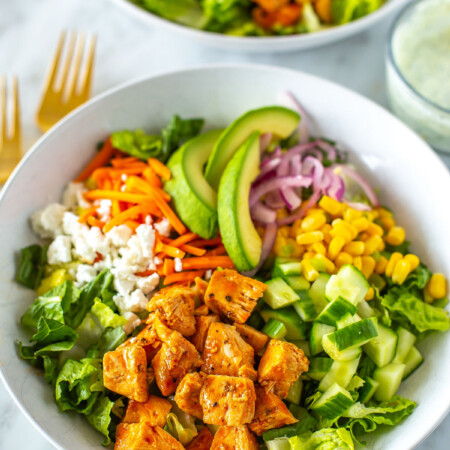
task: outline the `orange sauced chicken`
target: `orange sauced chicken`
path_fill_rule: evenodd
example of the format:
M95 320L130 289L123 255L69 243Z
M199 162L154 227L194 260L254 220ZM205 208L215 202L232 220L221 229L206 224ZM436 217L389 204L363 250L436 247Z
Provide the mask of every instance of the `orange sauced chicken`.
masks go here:
M145 326L135 337L128 340L118 348L134 346L140 346L145 350L147 358L147 363L150 363L158 351L162 344L158 337L152 322L151 321L145 325Z
M146 449L151 450L185 450L182 444L159 426L152 426L148 423L142 422L140 423L125 423L119 424L117 428L115 450L142 450Z
M234 427L228 426L221 426L215 435L211 446L211 450L258 450L260 448L255 436L251 433L247 426L238 426Z
M259 354L264 348L269 340L269 337L263 333L257 330L250 326L243 324L235 324L236 329L243 339L254 349L255 353Z
M129 401L125 416L123 418L122 423L137 423L144 422L148 423L152 426L164 427L166 421L167 415L170 411L172 406L171 406L170 402L164 399L150 394L146 402L138 402L134 400Z
M191 443L186 446L186 450L209 450L213 441L214 437L207 427L204 427L199 433L191 442Z
M201 315L196 317L196 333L192 336L191 341L199 352L203 352L204 347L207 337L210 326L212 323L221 321L218 315L213 314L211 315L204 315L206 316Z
M186 375L178 386L175 395L174 399L180 409L200 419L203 419L203 412L202 407L200 404L200 394L205 376L202 372L195 372Z

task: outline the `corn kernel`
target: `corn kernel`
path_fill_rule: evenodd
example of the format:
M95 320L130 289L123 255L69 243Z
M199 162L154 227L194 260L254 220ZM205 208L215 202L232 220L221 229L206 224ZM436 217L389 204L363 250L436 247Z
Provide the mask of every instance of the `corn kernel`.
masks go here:
M392 276L392 279L394 283L401 285L405 280L409 274L411 270L411 265L408 261L403 258L397 262L394 269Z
M364 242L368 240L371 236L372 235L370 235L365 231L359 234L359 240L364 241Z
M364 298L364 299L369 301L373 299L374 297L374 291L373 287L370 287Z
M353 258L353 264L358 270L362 270L362 260L361 256L357 256Z
M315 243L311 245L311 251L321 255L326 255L326 247L321 243Z
M315 257L317 255L313 252L308 251L303 254L303 259L310 259Z
M303 246L298 245L295 240L296 239L288 238L286 240L286 246L288 246L292 249L291 256L295 258L300 258L303 254L305 250Z
M335 259L335 263L337 267L339 267L346 264L350 264L354 261L353 260L352 256L345 252L340 252Z
M327 273L331 274L334 273L335 269L336 268L334 263L323 255L324 254L317 254L315 257L315 259L324 263Z
M291 228L292 230L293 235L295 236L299 234L301 234L301 229L302 219L297 219L293 224Z
M355 239L359 233L356 227L350 223L346 221L342 221L342 224L350 231L352 239Z
M378 252L381 252L385 250L386 245L384 240L381 240L379 245L377 249Z
M310 260L308 259L303 259L302 262L302 273L303 275L306 279L307 280L311 282L316 280L319 276L319 272L312 266Z
M405 238L405 231L402 227L396 226L391 228L385 238L386 242L390 244L391 245L396 246L400 245L404 242Z
M447 294L447 282L444 276L440 273L436 273L432 275L432 276L426 287L427 290L431 297L435 299L439 299L445 297Z
M310 208L307 212L307 214L305 215L309 216L317 214L324 214L324 211L322 209L318 208Z
M394 271L396 265L398 261L399 261L403 258L402 254L398 252L394 252L390 257L388 264L387 264L385 272L386 276L391 277Z
M289 237L289 227L281 227L280 229L279 227L277 234L282 237Z
M324 214L322 213L317 213L313 215L309 215L303 219L302 223L301 228L303 232L308 232L317 230L321 228L326 222L326 218Z
M382 239L379 235L374 235L370 237L365 241L364 255L370 255L377 251L379 247L383 240Z
M312 244L317 242L321 242L323 239L323 235L322 231L310 231L312 232L303 233L298 235L296 239L297 243L300 245L305 245Z
M365 249L365 246L363 242L359 241L352 241L344 246L343 250L353 256L359 256L363 254Z
M397 224L396 223L395 220L391 217L385 217L381 219L381 223L383 228L388 231L393 227Z
M378 208L377 210L380 218L382 219L385 218L391 218L392 216L392 212L384 208Z
M346 240L341 236L335 236L337 237L333 237L329 244L328 253L328 257L332 260L334 260L342 249L345 244Z
M381 256L377 262L375 268L375 273L379 275L385 273L386 268L388 264L388 259L383 256Z
M328 196L324 195L320 200L318 204L324 210L330 214L334 216L336 216L342 214L343 210L343 204L342 204L336 200Z
M343 214L343 219L350 222L361 217L362 216L362 212L349 207Z
M368 233L373 236L374 235L383 236L384 232L383 228L375 223L370 223L367 229L367 233Z
M420 263L420 261L418 257L416 255L412 254L408 254L403 258L406 260L410 263L411 267L411 271L413 271L417 268Z
M366 213L366 217L372 222L379 217L379 212L376 210L372 210L367 212Z
M376 264L376 262L374 258L370 256L363 256L361 257L362 261L362 268L361 270L364 275L367 279L371 276L374 271Z
M366 231L370 223L366 217L361 217L351 221L352 225L356 228L358 232Z
M287 217L289 215L286 209L284 208L280 208L282 209L278 209L276 213L277 215L277 219L281 219Z
M333 237L340 236L344 239L346 243L350 242L352 239L352 235L348 228L344 225L342 223L336 223L333 227L329 234Z
M329 244L333 237L330 234L330 232L332 228L330 224L325 224L321 229L324 235L324 242L327 244Z

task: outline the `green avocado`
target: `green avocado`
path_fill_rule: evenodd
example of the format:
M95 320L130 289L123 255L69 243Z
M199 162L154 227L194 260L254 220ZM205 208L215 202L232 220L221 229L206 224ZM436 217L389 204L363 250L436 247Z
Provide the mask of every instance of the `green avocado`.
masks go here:
M290 109L279 106L270 106L249 111L237 119L225 129L215 145L207 164L205 172L205 178L214 189L218 188L223 171L233 155L249 136L252 132L257 131L261 133L272 133L281 138L286 138L291 135L298 125L300 118L299 114Z
M216 236L218 227L217 214L217 195L203 176L203 168L215 143L221 134L222 130L214 130L193 138L186 143L172 155L168 163L168 167L172 173L171 179L165 183L164 188L171 196L176 211L180 218L190 230L203 238L208 239Z
M259 172L260 158L259 139L260 133L256 131L247 138L228 163L221 178L218 193L218 217L222 240L228 254L239 271L247 271L256 267L260 260L262 241L254 226L250 215L249 202L249 195L251 184Z

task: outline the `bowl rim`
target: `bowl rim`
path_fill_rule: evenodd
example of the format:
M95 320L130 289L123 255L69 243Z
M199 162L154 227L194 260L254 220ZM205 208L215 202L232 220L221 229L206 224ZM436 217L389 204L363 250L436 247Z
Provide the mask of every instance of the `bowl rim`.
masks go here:
M393 41L398 30L399 26L401 26L406 15L407 14L419 6L420 4L425 3L430 0L414 0L410 3L406 4L396 16L390 28L387 41L386 50L389 64L391 65L395 72L403 83L408 89L411 92L418 98L422 100L430 106L446 114L450 114L450 109L442 106L425 96L416 89L405 76L398 65L394 56Z
M412 0L386 0L380 8L373 12L359 19L345 24L332 27L317 32L283 36L236 36L202 30L197 29L170 21L146 10L129 0L111 0L117 5L127 10L136 17L150 24L159 25L170 31L171 30L180 33L184 33L198 39L208 38L223 43L227 42L237 44L261 44L261 46L274 43L281 44L303 43L305 48L312 46L323 44L330 40L330 36L335 36L337 41L355 33L361 31L380 20L394 10L411 1ZM321 41L318 36L322 38Z
M34 154L38 152L49 138L67 125L75 117L112 95L143 83L173 75L180 75L193 72L201 72L207 70L244 70L248 69L278 73L282 72L292 75L306 77L327 84L332 88L341 90L346 95L354 96L361 102L389 116L391 121L395 122L397 127L401 127L407 132L414 135L415 139L422 142L424 154L430 159L434 159L434 163L441 167L450 177L450 173L444 163L432 149L427 142L388 110L377 103L361 94L335 82L309 73L287 68L264 64L242 63L221 63L217 64L207 64L176 70L170 70L150 75L146 75L124 82L97 95L68 114L36 141L22 159L0 191L0 210L7 191L22 168ZM0 364L0 378L8 393L19 409L45 439L58 449L65 450L45 429L41 427L32 415L20 401L8 383L4 368ZM419 437L415 444L416 446L434 431L450 412L450 402L446 409L429 429Z

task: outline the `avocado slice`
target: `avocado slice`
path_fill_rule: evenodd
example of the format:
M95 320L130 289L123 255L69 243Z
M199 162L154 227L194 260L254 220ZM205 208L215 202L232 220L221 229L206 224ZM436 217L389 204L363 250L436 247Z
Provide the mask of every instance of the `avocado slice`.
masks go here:
M223 172L227 164L233 155L249 136L253 131L258 131L262 134L271 132L281 138L286 138L291 135L298 125L300 118L298 113L290 109L279 106L270 106L249 111L237 119L230 125L226 128L215 145L209 158L205 172L206 179L213 188L217 190Z
M215 143L221 134L223 130L214 130L195 137L187 142L170 157L168 167L172 173L171 179L165 183L164 188L171 195L173 204L180 218L191 231L206 239L216 236L218 227L217 212L217 195L203 176L203 168Z
M251 270L258 265L261 253L262 241L254 226L250 215L249 202L249 195L251 184L259 172L260 159L259 132L255 130L245 141L230 160L221 178L218 193L218 217L220 230L223 243L228 253L238 270L243 271Z

